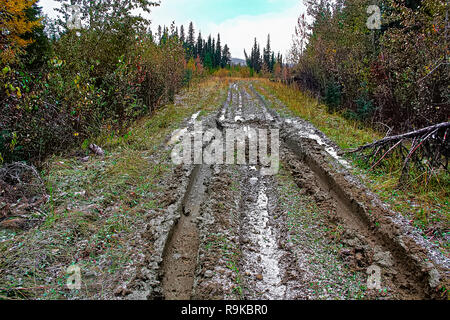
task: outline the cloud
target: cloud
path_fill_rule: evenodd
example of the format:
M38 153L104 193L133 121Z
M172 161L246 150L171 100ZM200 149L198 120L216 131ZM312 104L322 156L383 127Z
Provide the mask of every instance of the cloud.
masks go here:
M153 31L157 30L158 25L170 26L171 22L175 21L177 26L184 25L186 29L190 21L194 21L196 36L200 30L204 39L210 34L216 37L220 32L222 45L226 43L230 48L232 56L238 58L244 58L244 49L250 52L255 36L262 47L266 45L267 37L270 33L272 51L281 52L285 57L291 45L292 35L299 15L306 11L300 1L295 1L296 5L289 5L293 0L266 0L272 6L263 8L272 10L272 12L260 14L238 14L246 12L259 12L263 10L262 4L258 7L249 5L257 2L245 2L238 6L232 6L231 3L238 3L230 0L220 3L221 7L225 8L224 4L230 4L226 15L233 18L223 19L224 14L218 15L214 8L219 2L209 2L205 5L205 0L162 0L161 6L153 8L150 17L152 22L151 27ZM59 5L53 0L40 0L39 5L43 6L44 12L54 17L53 8ZM280 12L273 10L280 8Z
M244 58L244 49L249 53L253 44L255 36L262 47L265 47L267 40L267 35L270 34L272 51L281 52L285 57L291 45L292 41L292 36L298 17L304 10L302 5L297 5L282 12L265 14L256 16L252 16L246 15L227 20L222 23L218 24L211 23L207 25L207 30L213 34L220 33L222 43L228 43L233 57Z
M262 47L266 45L268 33L271 37L271 48L276 52L281 52L285 57L291 45L292 41L292 37L298 16L306 10L300 1L295 1L296 5L286 6L287 1L283 0L265 0L277 5L285 10L256 15L235 13L233 18L225 19L219 23L213 21L217 19L210 11L210 6L206 7L203 0L163 0L161 6L153 9L151 16L153 32L157 30L158 25L164 25L169 26L173 20L179 26L183 24L186 30L190 21L194 22L195 31L197 36L199 29L202 33L204 39L210 34L215 37L220 33L222 45L226 43L230 48L232 56L238 58L244 58L244 48L248 53L252 47L255 36ZM245 12L256 12L258 8L251 10L246 8Z

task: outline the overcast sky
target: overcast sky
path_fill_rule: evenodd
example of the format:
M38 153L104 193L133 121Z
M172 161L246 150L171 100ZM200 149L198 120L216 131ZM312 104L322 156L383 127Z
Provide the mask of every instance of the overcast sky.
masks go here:
M285 56L289 49L297 18L305 10L300 0L162 0L160 6L152 9L151 17L152 23L152 30L156 31L158 25L170 26L172 20L178 25L184 24L186 31L190 21L193 21L196 33L200 30L204 39L210 34L216 36L220 32L222 44L228 43L233 57L244 58L244 48L249 52L253 44L253 39L256 37L261 46L265 46L269 32L271 37L272 50L281 52ZM39 0L38 4L43 7L45 13L51 16L55 16L53 9L59 5L53 0Z

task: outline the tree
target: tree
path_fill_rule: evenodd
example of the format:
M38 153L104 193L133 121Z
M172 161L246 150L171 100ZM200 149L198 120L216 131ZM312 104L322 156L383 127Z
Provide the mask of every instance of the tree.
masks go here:
M263 50L263 62L268 71L272 72L271 63L271 52L270 39L270 35L269 33L267 40L267 44L265 48Z
M185 26L181 25L180 30L180 40L184 45L185 39L185 34L184 27Z
M225 44L222 52L221 67L224 68L230 65L231 63L231 54L229 48L227 44Z
M194 36L195 31L194 29L193 22L190 22L189 27L187 41L187 47L189 51L188 54L190 57L194 57L196 52L195 47L195 34Z
M221 65L222 59L222 51L220 38L220 34L218 34L216 46L215 53L215 67L219 67Z
M161 43L161 41L163 33L161 25L159 25L158 28L157 35L158 39L158 43Z
M196 51L197 53L197 57L200 56L202 60L203 58L204 60L204 54L203 41L202 36L200 31L198 37L197 42L197 46Z
M38 0L30 0L32 1L22 0L11 1L7 0L0 0L0 20L2 27L0 42L0 57L2 64L9 64L18 62L18 56L24 53L27 46L33 42L33 38L23 36L28 33L32 33L34 28L40 26L40 19L36 20L30 19L29 11L36 2Z
M44 30L44 24L39 25L34 27L31 31L24 34L24 39L28 40L32 40L32 43L27 46L25 50L25 54L22 59L25 65L25 69L36 71L46 65L51 49L51 45L49 40ZM27 16L28 20L33 22L37 21L41 21L42 13L42 8L34 4L27 10Z
M289 52L289 58L290 62L295 64L298 63L306 45L308 37L308 25L306 19L305 14L302 14L297 21L297 25L295 28L295 33L293 37L291 48Z

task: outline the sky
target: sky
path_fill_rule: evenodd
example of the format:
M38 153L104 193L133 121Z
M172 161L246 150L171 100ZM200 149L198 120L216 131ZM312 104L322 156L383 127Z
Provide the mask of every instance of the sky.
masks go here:
M228 44L233 58L244 58L244 48L249 54L255 37L262 47L266 45L268 33L270 34L272 51L283 53L285 57L292 42L292 37L298 16L305 10L300 0L162 0L160 6L153 8L150 17L152 30L156 32L158 25L170 26L173 20L178 27L183 23L186 31L191 20L194 24L194 28L197 36L199 31L203 32L201 37L206 38L210 34L216 37L219 32L222 44ZM52 17L56 16L53 9L59 5L53 0L39 0L38 4L43 7L44 12Z

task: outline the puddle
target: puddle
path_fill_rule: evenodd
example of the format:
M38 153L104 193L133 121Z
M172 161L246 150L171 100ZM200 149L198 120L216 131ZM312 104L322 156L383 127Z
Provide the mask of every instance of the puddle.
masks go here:
M280 261L284 252L278 247L277 234L276 230L269 224L269 210L268 206L269 200L266 187L262 177L252 177L249 179L251 188L248 192L255 195L251 202L246 204L244 211L245 216L244 221L245 226L243 231L248 240L248 245L244 246L243 251L244 267L243 271L250 271L250 275L251 279L255 278L256 280L250 284L253 293L250 298L258 298L274 300L280 300L284 298L286 290L286 286L282 284L282 272L280 268Z

